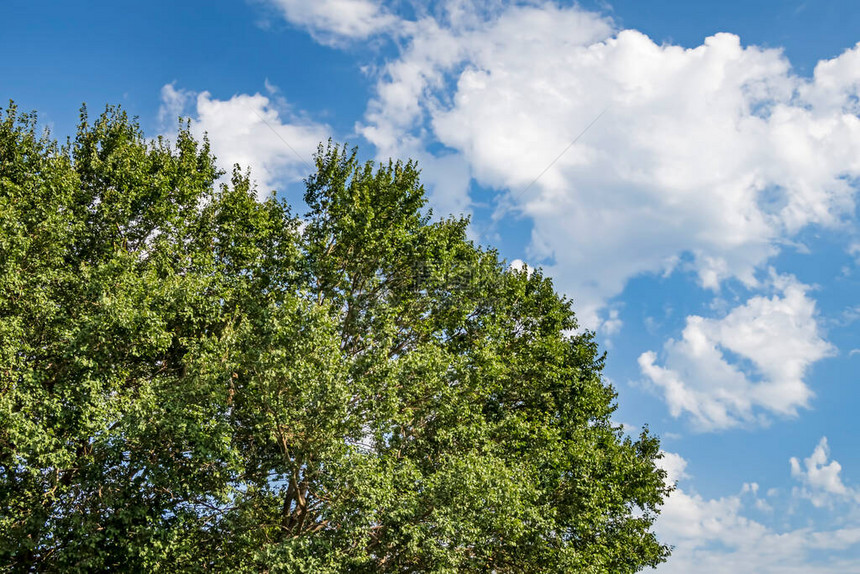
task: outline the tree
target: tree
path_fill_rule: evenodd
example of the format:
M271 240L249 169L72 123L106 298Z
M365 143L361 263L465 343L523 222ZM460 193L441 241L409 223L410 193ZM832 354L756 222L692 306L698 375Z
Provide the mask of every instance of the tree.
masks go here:
M91 123L84 109L76 138L62 146L37 131L36 118L10 106L0 118L0 563L9 571L70 572L124 571L351 572L634 572L662 562L669 553L649 529L667 492L657 439L645 431L634 441L610 421L616 395L601 375L604 360L590 332L577 332L571 305L542 273L508 269L495 252L476 247L466 238L467 219L430 220L415 163L393 162L377 167L338 145L321 146L306 185L307 214L301 219L273 196L258 202L248 174L234 168L230 185L217 184L219 173L206 141L196 142L184 124L175 143L146 140L135 122L113 107Z

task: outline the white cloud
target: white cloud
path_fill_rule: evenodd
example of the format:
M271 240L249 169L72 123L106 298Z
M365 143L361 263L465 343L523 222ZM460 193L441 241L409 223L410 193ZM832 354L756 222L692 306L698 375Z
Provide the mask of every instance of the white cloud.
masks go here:
M260 94L238 94L227 100L216 99L208 92L195 93L175 88L171 83L162 88L162 105L159 116L162 120L169 115L175 117L187 112L193 118L192 131L198 136L207 133L219 166L230 174L233 165L238 163L243 169L250 167L260 195L267 195L276 185L306 177L312 170L312 158L319 144L329 138L329 127L283 111L284 105L278 105L269 98ZM192 104L194 109L187 109Z
M623 320L620 318L618 309L610 309L607 318L601 322L599 329L601 333L609 337L618 334L623 326Z
M846 52L841 57L819 62L814 71L814 83L803 87L803 94L806 100L813 102L818 107L825 107L837 112L843 110L856 115L860 113L860 101L856 98L860 89L860 41L854 49Z
M282 15L288 22L301 27L307 28L317 41L328 44L339 44L345 41L363 39L393 28L398 21L396 17L385 10L379 1L367 0L268 0Z
M661 451L661 457L657 462L658 466L667 472L666 482L671 485L675 485L678 481L691 477L686 473L687 461L677 453Z
M772 510L769 504L758 495L759 487L756 483L746 483L738 494L712 499L678 488L670 495L655 526L659 539L663 542L675 546L669 561L656 569L658 573L736 574L740 572L762 574L856 574L860 572L860 565L850 557L860 543L860 528L851 527L822 530L809 527L779 531L747 516L751 508L768 511ZM683 471L687 462L676 453L670 463Z
M811 364L833 353L833 348L820 336L815 302L806 295L807 287L788 276L772 277L776 294L770 297L755 296L720 319L689 316L681 340L670 339L665 345L663 366L659 365L657 354L650 350L639 357L640 370L663 394L673 416L689 415L700 430L714 430L766 420L765 412L786 416L795 415L798 408L806 407L813 394L803 377Z
M656 530L661 541L674 545L673 553L668 562L656 569L661 574L686 574L693 572L700 574L736 574L740 572L762 574L860 574L860 565L849 557L841 557L839 553L848 550L855 550L860 541L860 528L845 528L819 531L807 528L779 532L745 516L745 499L750 492L714 499L706 499L697 494L676 490L669 498L656 525ZM813 559L812 554L826 549L828 555L824 562Z
M795 457L790 458L791 475L803 484L803 488L794 492L799 495L810 500L817 507L832 505L836 501L854 500L860 502L860 491L848 487L844 484L840 475L842 468L840 464L835 460L828 462L830 455L827 438L823 436L810 457L804 459L803 464Z
M860 176L860 121L856 103L860 46L818 66L812 79L797 78L781 51L743 45L734 34L716 34L694 49L658 44L636 30L617 31L609 19L582 10L542 4L494 8L489 16L474 10L448 20L425 18L409 25L411 40L398 58L387 64L360 130L385 156L411 154L432 144L443 144L466 163L469 174L484 186L510 191L509 204L535 222L529 256L556 262L544 267L561 288L573 296L586 326L597 326L598 309L635 275L672 269L684 252L692 255L702 286L716 289L725 278L736 277L754 287L756 273L789 237L808 225L836 225L852 212L854 192L849 178ZM591 120L609 105L606 114L525 193L521 193ZM463 194L459 203L448 197L447 204L470 205L462 182L451 192Z
M158 120L162 129L175 129L177 120L185 114L187 108L194 98L193 92L177 88L174 83L163 85L161 92L161 104L158 115Z

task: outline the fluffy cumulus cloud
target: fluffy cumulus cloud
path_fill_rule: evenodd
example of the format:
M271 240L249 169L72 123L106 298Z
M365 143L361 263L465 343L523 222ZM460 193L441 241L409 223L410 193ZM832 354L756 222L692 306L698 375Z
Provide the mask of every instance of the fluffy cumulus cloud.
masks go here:
M461 3L448 3L448 13L410 23L411 39L399 57L388 63L360 130L385 155L414 154L432 144L448 151L435 156L466 163L465 182L448 189L445 205L469 206L468 177L503 193L499 205L528 217L534 224L529 258L544 261L559 285L574 296L585 323L595 327L598 310L636 274L666 271L689 255L703 286L716 289L725 278L738 278L753 287L757 270L778 251L779 245L808 224L835 225L852 212L854 192L850 179L860 175L860 121L857 110L860 47L819 64L812 79L797 78L781 51L743 45L737 36L718 33L692 49L656 42L636 30L617 30L608 18L576 8L561 8L551 3L471 11ZM605 110L599 120L568 150L571 140Z
M771 296L755 296L720 319L689 316L680 340L669 339L664 348L662 365L656 352L648 351L638 358L643 375L663 394L673 416L689 415L701 430L711 430L764 421L768 412L790 417L801 407L806 407L813 393L804 381L804 376L810 365L832 353L832 347L820 336L815 303L807 294L807 287L789 276L772 277L775 293Z
M802 483L802 487L794 490L796 494L808 499L817 507L827 506L848 501L860 501L860 491L849 487L844 484L841 475L842 466L835 460L830 460L830 452L826 436L822 437L812 454L801 463L795 456L790 459L791 475Z
M662 541L675 546L670 560L656 570L661 574L667 574L696 572L700 574L734 574L740 572L753 572L759 574L860 574L860 566L849 555L860 544L860 528L848 525L836 528L819 529L811 525L800 528L778 529L748 516L757 509L772 512L770 505L759 494L759 486L753 482L743 485L737 494L719 498L709 499L680 487L670 495L656 524L656 530ZM686 463L680 455L664 453L664 461L683 473ZM833 515L830 522L841 522L842 516ZM778 496L770 492L769 497Z
M277 9L288 22L307 29L318 41L329 44L339 44L352 40L359 40L390 29L396 24L397 18L385 10L379 2L371 0L268 0L266 2Z
M179 116L191 116L192 130L199 138L206 132L220 168L230 173L234 164L239 164L243 169L250 168L260 194L264 196L277 186L306 176L312 169L310 162L319 143L329 137L329 127L290 113L287 103L277 98L258 94L238 94L226 100L215 99L209 92L196 93L176 88L172 83L162 87L162 104L159 116L164 126L168 127Z

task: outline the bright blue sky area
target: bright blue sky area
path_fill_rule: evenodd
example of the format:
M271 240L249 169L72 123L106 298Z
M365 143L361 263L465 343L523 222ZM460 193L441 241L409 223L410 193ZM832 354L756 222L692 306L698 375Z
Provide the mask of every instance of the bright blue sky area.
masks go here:
M294 202L300 195L302 175L317 143L327 137L360 145L364 158L418 158L436 214L471 213L475 238L498 248L505 258L544 266L609 352L606 374L620 392L617 419L633 432L644 423L663 437L667 466L679 483L657 529L677 550L660 572L860 573L860 451L856 447L860 332L860 236L855 205L860 175L860 5L851 0L733 2L620 0L613 2L391 2L363 0L300 2L293 0L150 2L127 7L104 1L81 3L8 1L3 5L4 32L0 37L0 97L36 111L60 138L74 133L79 105L86 101L93 114L110 102L138 116L147 135L171 134L178 114L191 116L198 131L207 131L225 168L235 161L251 166L261 190L278 189ZM569 150L566 146L605 108L601 117Z

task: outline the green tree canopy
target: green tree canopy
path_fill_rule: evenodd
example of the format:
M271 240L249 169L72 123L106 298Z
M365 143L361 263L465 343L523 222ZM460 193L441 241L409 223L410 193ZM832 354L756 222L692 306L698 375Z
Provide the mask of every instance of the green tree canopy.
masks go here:
M542 274L508 269L495 251L478 248L466 238L466 219L430 220L415 163L392 162L377 167L338 145L321 146L306 185L307 214L300 218L274 197L259 202L247 174L235 169L230 184L222 185L210 150L183 126L175 143L146 140L136 123L113 107L91 122L84 112L75 139L62 146L37 130L36 119L11 105L0 117L0 567L10 571L67 572L129 571L330 572L634 572L663 561L669 552L650 530L668 488L656 464L659 442L646 432L631 440L610 420L616 394L601 376L603 358L590 332L578 332L571 306Z

